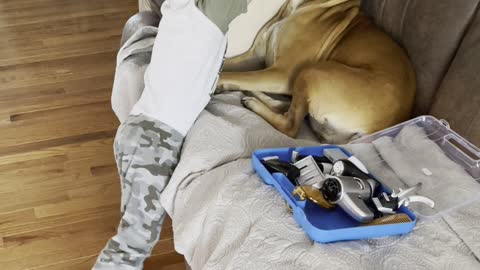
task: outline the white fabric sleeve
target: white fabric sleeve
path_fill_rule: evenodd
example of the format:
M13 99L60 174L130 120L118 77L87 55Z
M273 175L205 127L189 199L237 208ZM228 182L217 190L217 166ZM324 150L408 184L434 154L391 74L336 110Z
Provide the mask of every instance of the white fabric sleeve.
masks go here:
M162 19L159 25L157 37L153 49L151 62L145 74L145 89L140 99L135 105L131 112L132 115L144 114L152 117L172 127L183 135L187 133L200 113L210 100L210 95L214 90L218 78L226 48L226 37L195 5L195 0L169 0L162 5Z

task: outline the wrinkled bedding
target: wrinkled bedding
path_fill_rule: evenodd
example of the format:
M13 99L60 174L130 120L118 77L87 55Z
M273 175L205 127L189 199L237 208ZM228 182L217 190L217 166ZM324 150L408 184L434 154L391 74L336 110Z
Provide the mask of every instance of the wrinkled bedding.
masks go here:
M261 148L318 145L305 128L302 132L307 139L294 140L273 129L268 123L241 105L242 93L229 93L216 96L201 115L187 137L182 152L181 160L171 180L162 195L162 203L172 218L176 250L185 256L188 263L195 269L420 269L480 269L480 203L474 203L435 219L420 218L414 231L407 235L367 240L322 244L312 243L287 211L284 201L272 187L265 185L252 169L250 155L256 149ZM395 167L386 166L373 144L359 144L345 147L364 161L369 169L380 178L394 181L386 184L395 185L403 178L395 172Z
M272 187L265 185L252 169L250 157L254 149L262 148L319 145L306 127L302 131L301 139L294 140L277 131L261 118L243 107L240 102L242 94L237 92L219 95L213 98L186 138L180 161L170 182L162 194L161 202L172 218L176 250L184 255L193 269L409 269L480 269L480 203L474 203L445 214L442 218L432 219L421 218L413 232L407 235L368 240L321 244L312 243L287 210L283 200ZM143 73L148 63L156 29L147 27L139 30L122 48L119 53L112 102L115 112L127 115L143 89ZM413 172L401 172L405 166L411 166L415 159L398 162L398 156L408 149L408 141L387 141L370 144L349 145L345 147L359 157L378 178L386 180L386 184L392 186L408 182ZM446 201L454 199L458 190L453 189ZM437 170L445 167L432 168L434 175L440 175ZM379 157L379 148L385 156ZM462 192L470 188L467 183ZM467 192L460 196L472 196ZM453 174L457 169L450 169Z

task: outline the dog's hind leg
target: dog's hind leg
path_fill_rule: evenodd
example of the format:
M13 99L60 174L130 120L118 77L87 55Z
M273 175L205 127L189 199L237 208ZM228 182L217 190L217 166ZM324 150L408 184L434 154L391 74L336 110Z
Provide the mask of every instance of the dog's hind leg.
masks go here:
M249 92L249 93L252 97L257 99L264 104L273 111L277 113L283 113L287 111L289 109L291 101L279 98L279 99L274 98L262 92Z
M261 116L274 127L283 133L291 137L296 137L305 117L308 113L308 103L306 93L306 86L303 80L298 80L294 83L294 87L291 105L287 112L283 114L275 112L266 106L266 105L255 98L249 97L244 98L242 102L245 106Z
M225 72L221 74L219 82L217 86L217 92L226 91L253 91L289 95L291 94L288 88L288 80L289 76L280 70L273 67L257 71L237 72Z
M264 68L264 59L256 54L254 49L251 49L243 54L230 58L226 59L225 61L223 70L224 72L241 71L256 70Z

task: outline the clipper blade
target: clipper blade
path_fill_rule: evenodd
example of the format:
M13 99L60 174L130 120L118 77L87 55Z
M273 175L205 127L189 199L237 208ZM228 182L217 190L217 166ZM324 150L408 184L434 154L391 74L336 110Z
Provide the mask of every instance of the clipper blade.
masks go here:
M328 209L336 208L335 207L335 205L326 200L321 191L311 186L297 186L292 193L293 196L298 196L300 200L308 200L323 208Z

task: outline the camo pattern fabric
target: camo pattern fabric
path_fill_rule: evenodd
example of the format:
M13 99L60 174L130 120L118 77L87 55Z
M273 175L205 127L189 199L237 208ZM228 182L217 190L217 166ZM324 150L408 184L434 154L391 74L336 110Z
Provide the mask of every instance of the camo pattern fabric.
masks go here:
M166 214L160 203L160 196L169 179L178 161L179 153L183 140L183 136L175 130L153 118L143 115L130 115L126 121L119 127L114 143L114 152L122 188L121 209L122 217L116 235L107 244L99 256L93 270L100 270L109 269L124 270L143 269L143 262L148 257L159 238L162 225Z

